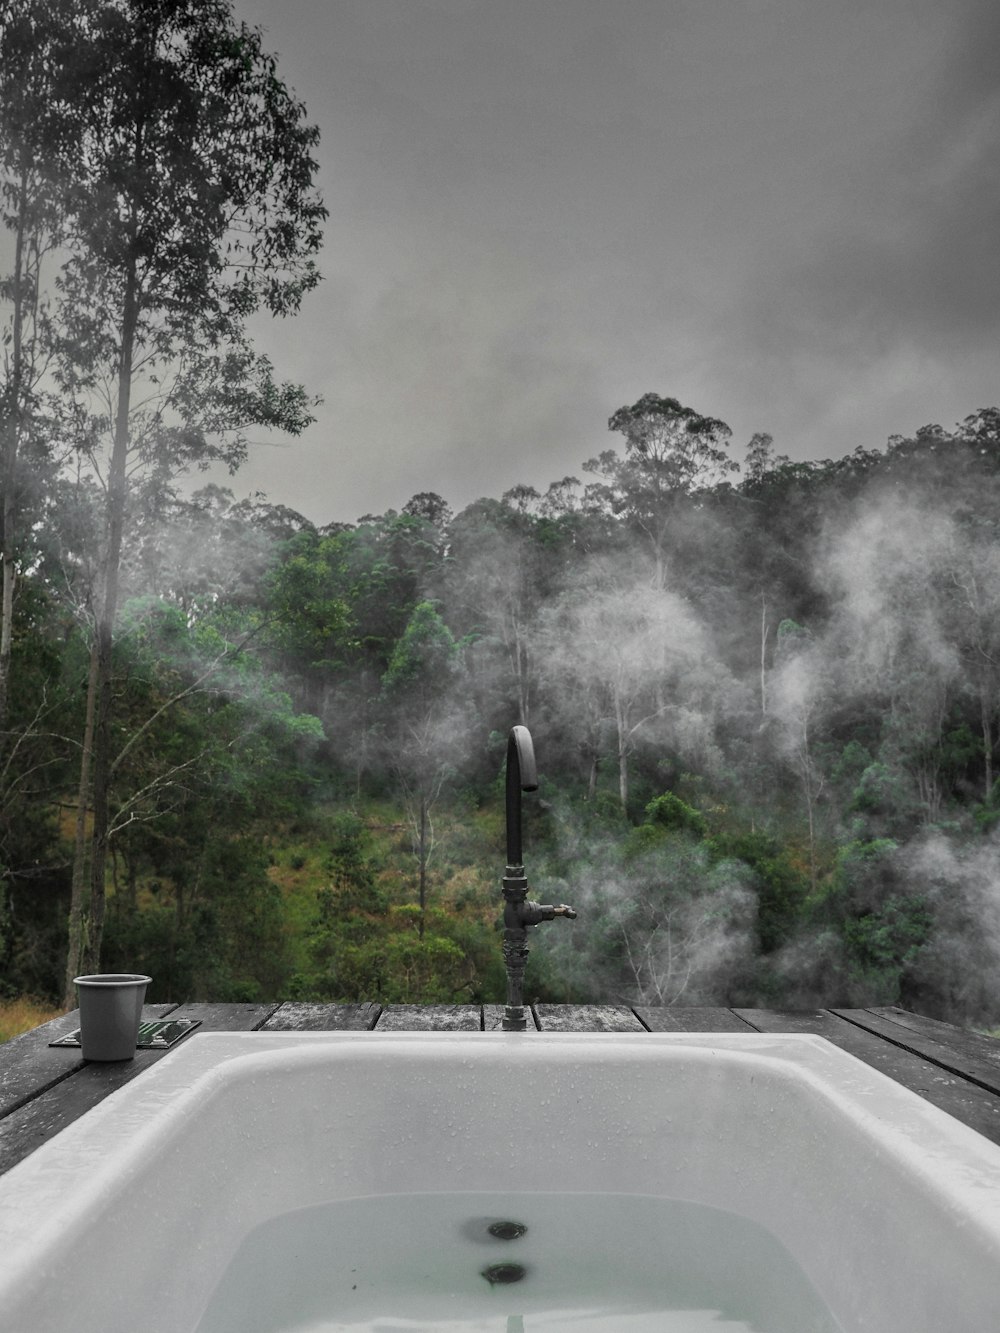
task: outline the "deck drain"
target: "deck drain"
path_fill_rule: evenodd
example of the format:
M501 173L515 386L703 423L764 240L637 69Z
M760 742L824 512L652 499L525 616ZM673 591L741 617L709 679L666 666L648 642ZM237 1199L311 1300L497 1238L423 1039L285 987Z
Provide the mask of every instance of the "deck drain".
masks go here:
M491 1285L502 1284L509 1284L520 1281L526 1276L527 1270L522 1265L509 1263L490 1265L482 1271L482 1275Z
M518 1239L526 1233L527 1225L511 1221L497 1221L487 1228L490 1235L502 1240L511 1240Z

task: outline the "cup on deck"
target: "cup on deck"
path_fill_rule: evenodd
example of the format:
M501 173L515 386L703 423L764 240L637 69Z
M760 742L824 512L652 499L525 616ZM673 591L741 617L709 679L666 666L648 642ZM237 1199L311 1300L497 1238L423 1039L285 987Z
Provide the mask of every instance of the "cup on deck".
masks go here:
M94 974L74 978L74 984L78 987L82 1057L87 1060L102 1061L134 1059L146 987L152 978L141 974Z

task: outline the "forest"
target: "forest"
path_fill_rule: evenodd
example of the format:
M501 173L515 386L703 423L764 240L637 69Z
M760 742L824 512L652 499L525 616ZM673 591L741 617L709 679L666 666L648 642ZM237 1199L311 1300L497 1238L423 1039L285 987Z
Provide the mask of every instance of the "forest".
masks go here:
M317 406L253 349L252 318L292 316L315 282L325 208L314 186L316 134L253 30L235 22L226 0L85 0L72 10L40 0L1 4L0 145L6 237L0 406L3 595L0 622L0 992L73 1004L72 976L97 969L149 971L151 1000L502 1001L503 762L511 724L532 730L541 791L525 801L525 859L534 897L573 904L579 918L538 931L526 978L528 1000L791 1007L901 1003L931 1016L988 1025L1000 1022L1000 774L1000 411L992 407L879 444L863 432L835 459L792 463L765 433L737 446L726 423L653 391L609 416L609 448L542 492L523 484L459 510L432 491L351 524L316 525L278 503L198 480L198 471L221 460L237 476L251 426L300 432Z

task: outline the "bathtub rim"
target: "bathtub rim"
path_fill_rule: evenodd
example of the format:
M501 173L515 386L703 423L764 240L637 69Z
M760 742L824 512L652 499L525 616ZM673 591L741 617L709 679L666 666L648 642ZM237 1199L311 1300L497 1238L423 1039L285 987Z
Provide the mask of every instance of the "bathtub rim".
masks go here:
M545 1064L559 1050L585 1064L620 1059L626 1052L646 1064L671 1051L686 1052L695 1058L761 1062L811 1083L878 1141L886 1139L914 1156L915 1165L948 1164L955 1153L977 1159L1000 1188L1000 1147L909 1089L819 1035L800 1033L611 1033L419 1031L386 1032L370 1031L196 1032L144 1072L110 1094L0 1177L0 1237L10 1195L21 1195L25 1182L64 1171L64 1191L77 1176L92 1175L104 1144L114 1151L99 1167L100 1175L114 1169L122 1154L143 1149L170 1115L186 1114L202 1093L217 1093L229 1080L272 1069L323 1060L338 1050L369 1049L392 1059L395 1050L412 1058L439 1056L454 1048L480 1052L487 1063L506 1050L521 1062Z
M923 1188L968 1220L1000 1258L1000 1147L870 1066L818 1036L809 1034L717 1033L540 1033L335 1031L331 1032L212 1032L195 1034L141 1075L113 1093L0 1178L0 1246L4 1253L4 1287L27 1277L43 1244L70 1245L92 1209L106 1208L128 1184L131 1166L142 1166L163 1135L181 1131L204 1097L224 1097L230 1082L291 1071L361 1054L361 1062L409 1059L415 1069L426 1059L458 1059L497 1068L510 1059L545 1068L554 1059L583 1072L590 1063L650 1064L683 1055L694 1061L765 1067L783 1077L804 1081L847 1117L876 1148L919 1176ZM574 1192L592 1193L584 1181ZM54 1217L61 1229L52 1241Z

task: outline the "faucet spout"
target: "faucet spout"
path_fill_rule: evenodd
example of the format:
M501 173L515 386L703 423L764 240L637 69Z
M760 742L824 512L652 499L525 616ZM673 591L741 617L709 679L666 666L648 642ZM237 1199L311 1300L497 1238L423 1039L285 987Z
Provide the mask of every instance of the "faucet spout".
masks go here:
M538 784L533 744L527 728L515 725L509 734L506 765L506 805L507 865L502 884L505 903L503 919L503 948L507 977L507 1003L501 1026L503 1031L524 1031L527 1026L523 997L523 978L528 952L528 929L558 916L575 919L577 912L567 905L541 904L527 899L528 883L524 870L522 844L521 792L537 790Z

